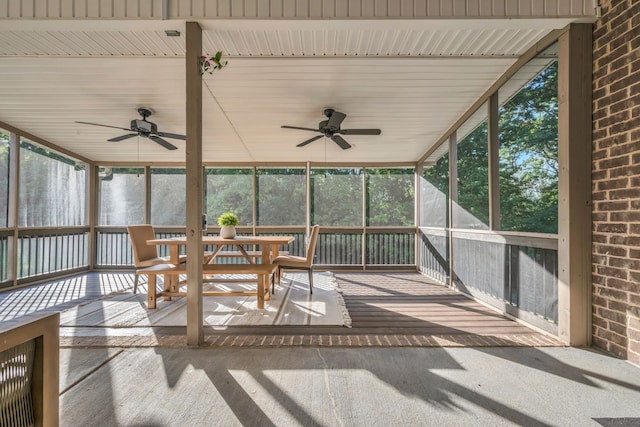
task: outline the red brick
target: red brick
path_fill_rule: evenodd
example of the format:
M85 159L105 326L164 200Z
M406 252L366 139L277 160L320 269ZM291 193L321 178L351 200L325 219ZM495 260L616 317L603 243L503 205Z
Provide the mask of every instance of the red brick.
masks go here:
M640 150L640 141L636 141L627 144L623 143L611 148L610 152L612 157L618 156L635 152ZM629 134L623 134L627 136Z
M625 109L624 111L621 111L615 114L611 113L597 122L597 126L600 128L608 127L614 124L628 121L630 117L630 111ZM622 102L625 102L629 99L626 99Z
M600 296L608 300L613 300L621 302L625 302L628 301L628 293L620 290L599 286L596 292ZM606 306L610 309L609 305Z
M597 232L610 233L618 233L620 234L628 232L628 224L622 223L603 223L597 224L596 228L595 228Z
M640 319L639 319L636 317L629 317L627 324L628 326L629 327L633 329L640 330Z
M595 252L598 254L602 254L614 256L625 257L628 255L628 248L626 247L606 245L595 245Z
M592 181L597 181L605 179L608 177L608 171L606 170L602 170L604 171L593 171L592 174Z
M625 55L629 52L629 48L627 45L623 45L603 56L597 60L597 64L599 67L608 64L613 61ZM615 79L603 79L601 86L608 84L612 81L615 81Z
M631 336L627 333L627 329L625 325L621 325L613 322L610 322L608 328L609 326L609 330L618 335L623 336L629 337Z
M595 212L593 213L592 214L592 221L595 222L604 222L608 221L609 214L606 212L598 212L600 213Z
M640 332L639 330L629 329L627 335L630 340L633 340L637 342L640 342ZM640 346L639 349L640 351Z
M640 222L640 212L636 211L628 211L624 212L610 212L610 220L613 222Z
M597 100L596 105L598 109L607 107L607 108L611 105L624 100L628 97L628 91L626 88L615 92L613 92L606 96ZM600 81L604 81L604 78L600 80ZM598 86L599 88L602 86Z
M600 190L618 189L627 187L629 183L629 179L625 177L623 178L612 179L605 181L601 181L597 183L597 189Z
M629 188L631 189L616 190L612 190L609 192L611 200L630 199L636 199L640 198L640 188Z
M622 278L611 277L609 275L606 279L606 286L613 288L624 290L631 292L636 292L635 290L638 284L630 280L626 280Z
M640 283L640 272L634 271L630 271L629 274L629 280L636 283ZM632 292L636 292L634 291L632 290ZM640 296L640 293L639 294Z
M610 158L603 160L597 162L599 169L606 169L620 167L629 165L631 160L630 156L619 156L621 157Z
M606 308L607 300L604 298L598 295L593 295L592 298L592 304L595 306ZM606 323L608 323L604 320L603 319L600 323L596 322L595 317L594 319L594 323L598 324L601 326L606 327ZM602 318L597 318L600 319Z
M629 120L619 123L613 125L609 127L609 132L613 135L619 133L626 132L630 130L635 129L640 125L640 118L638 119L633 119ZM637 90L640 90L640 85L639 83Z
M630 205L629 201L604 201L602 202L594 203L594 209L597 211L623 211L628 210Z
M640 174L640 164L629 166L625 166L614 168L609 170L609 174L611 178L615 178L621 176L631 176Z
M592 234L592 242L596 243L600 243L604 244L608 243L608 239L607 235L601 234Z

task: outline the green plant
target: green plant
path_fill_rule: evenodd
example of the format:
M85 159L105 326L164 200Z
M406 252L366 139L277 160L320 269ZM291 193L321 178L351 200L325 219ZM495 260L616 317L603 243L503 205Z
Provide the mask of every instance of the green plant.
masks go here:
M218 51L215 55L211 57L201 56L199 59L200 74L201 76L205 73L213 74L214 70L220 70L227 65L227 61L222 61L222 52Z
M231 212L227 212L220 215L217 221L219 226L234 226L238 225L239 221L237 215Z

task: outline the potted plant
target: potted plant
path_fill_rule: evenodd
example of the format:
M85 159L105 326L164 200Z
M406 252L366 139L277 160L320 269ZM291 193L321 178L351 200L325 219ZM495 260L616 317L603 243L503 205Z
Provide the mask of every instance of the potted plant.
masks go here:
M218 219L218 225L221 226L220 234L221 238L230 239L235 238L236 234L235 226L237 226L239 222L237 215L231 212L227 212L220 215Z

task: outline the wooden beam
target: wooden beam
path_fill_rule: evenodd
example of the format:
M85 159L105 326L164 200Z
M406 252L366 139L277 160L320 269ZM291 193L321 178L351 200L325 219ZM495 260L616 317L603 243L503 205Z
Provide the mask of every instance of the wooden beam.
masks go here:
M448 142L449 146L449 198L448 207L449 211L448 216L448 238L449 276L449 286L454 287L457 279L454 272L454 268L453 257L454 253L453 234L454 223L458 207L457 206L457 193L458 189L457 184L457 178L458 174L457 165L457 134L454 132L449 138Z
M559 38L558 89L558 112L559 116L558 153L559 182L558 195L558 261L559 265L558 326L559 339L572 346L587 346L591 344L591 209L592 93L592 28L590 24L572 24L567 32Z
M97 224L99 209L99 201L100 183L98 170L100 170L98 166L87 165L85 197L87 201L85 211L86 221L89 226L88 247L88 258L89 270L93 270L95 268L97 244L96 243L96 232L95 228Z
M17 286L17 270L19 231L18 222L19 218L20 162L19 136L15 133L11 133L9 143L9 166L8 197L7 204L8 212L7 225L13 232L7 243L7 279L13 280L13 286Z
M4 122L0 121L0 128L1 128L9 132L15 133L22 137L26 138L27 140L31 141L48 148L59 153L85 163L92 165L96 163L92 160L56 145L44 139L24 131L9 124Z
M490 230L500 230L500 218L501 214L500 209L499 172L499 139L498 116L498 92L494 92L489 98L488 103L488 159L489 163L488 167L489 191L489 226Z
M202 54L202 30L197 22L186 22L186 29L186 187L186 200L187 274L187 345L192 346L203 345L204 339L203 331L202 270L203 249L202 240L203 187L202 145L202 78L200 74L199 59Z

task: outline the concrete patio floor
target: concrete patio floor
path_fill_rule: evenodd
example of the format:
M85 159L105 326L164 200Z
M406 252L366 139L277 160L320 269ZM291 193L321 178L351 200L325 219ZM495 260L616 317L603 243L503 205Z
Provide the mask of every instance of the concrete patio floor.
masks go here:
M571 348L339 348L287 347L283 348L215 348L197 349L153 348L63 348L61 355L61 426L414 426L501 426L512 425L535 426L640 426L640 368L591 350Z
M223 331L207 331L203 348L187 348L184 328L61 328L60 373L60 426L486 426L519 425L530 426L640 426L640 367L589 349L565 348L556 340L503 317L454 292L433 284L419 274L339 274L355 327L238 327ZM5 320L40 311L63 310L114 293L130 292L132 274L94 273L0 294L0 317Z

